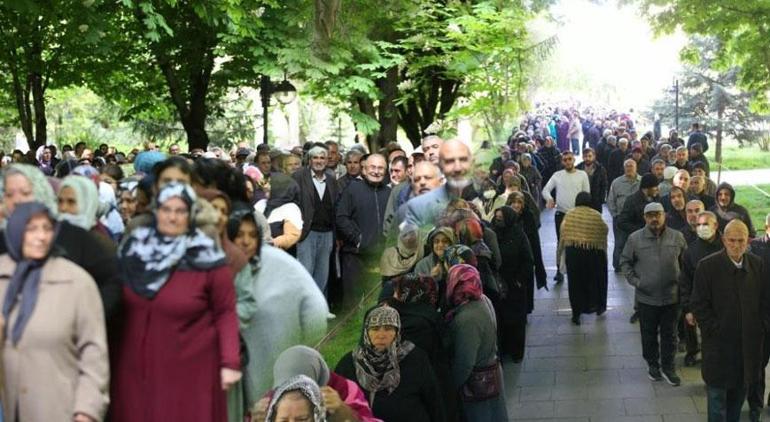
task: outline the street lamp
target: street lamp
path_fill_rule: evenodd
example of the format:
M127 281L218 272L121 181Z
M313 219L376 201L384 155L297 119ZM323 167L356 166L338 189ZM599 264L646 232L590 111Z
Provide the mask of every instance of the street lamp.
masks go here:
M263 144L268 144L268 116L271 97L275 96L277 101L284 105L291 103L296 98L297 92L296 88L284 77L282 81L278 83L271 81L270 77L266 75L262 75L260 81L260 97L263 108Z

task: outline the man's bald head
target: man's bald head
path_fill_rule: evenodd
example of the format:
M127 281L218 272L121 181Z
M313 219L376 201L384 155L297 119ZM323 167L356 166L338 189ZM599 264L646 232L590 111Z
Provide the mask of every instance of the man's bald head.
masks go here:
M748 228L744 222L738 219L732 219L726 226L722 238L725 249L729 257L736 262L740 262L748 246L749 231Z
M473 163L473 159L470 148L464 143L457 139L444 141L439 150L439 159L440 167L450 185L457 188L462 188L468 185L470 181L469 179L470 173Z

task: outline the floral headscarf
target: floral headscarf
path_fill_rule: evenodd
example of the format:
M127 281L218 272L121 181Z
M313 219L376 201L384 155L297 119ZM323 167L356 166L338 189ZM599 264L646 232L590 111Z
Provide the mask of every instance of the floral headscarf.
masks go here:
M155 225L136 228L121 244L118 251L119 269L124 275L124 280L135 293L151 300L165 284L175 270L207 270L226 264L225 254L213 239L194 227L196 194L189 185L174 182L166 185L160 190L153 205L156 211L160 205L173 198L181 198L189 210L190 229L187 233L177 236L167 236L159 233Z
M386 306L381 306L371 309L366 317L363 328L362 343L352 352L358 382L366 390L370 392L370 405L377 391L385 390L390 394L397 388L401 380L399 362L415 347L413 343L406 341L402 342L400 334L401 324L399 314L394 308ZM374 347L368 334L368 329L382 326L393 326L397 332L396 338L386 350L379 351Z
M447 283L446 298L451 309L447 315L447 319L451 320L459 307L469 302L481 299L483 291L480 275L477 269L472 266L465 264L459 264L450 268L447 278Z

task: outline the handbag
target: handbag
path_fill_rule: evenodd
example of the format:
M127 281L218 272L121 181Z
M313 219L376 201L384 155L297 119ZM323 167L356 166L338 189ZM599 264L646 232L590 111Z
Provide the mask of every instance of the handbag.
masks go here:
M502 387L502 382L500 374L499 362L496 358L495 361L490 365L482 367L474 367L469 377L463 385L460 392L462 400L466 402L476 402L483 401L494 398L500 395Z

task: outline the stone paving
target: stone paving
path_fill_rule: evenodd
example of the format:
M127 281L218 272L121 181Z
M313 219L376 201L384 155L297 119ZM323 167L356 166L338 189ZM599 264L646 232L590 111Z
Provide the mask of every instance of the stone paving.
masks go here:
M683 385L674 388L663 382L653 382L648 379L646 364L642 358L639 325L629 323L633 302L633 290L625 281L624 277L609 269L608 310L603 316L583 315L580 326L573 325L570 320L571 312L568 297L567 280L559 286L553 286L554 260L556 245L552 209L542 213L542 227L540 231L546 268L549 274L549 292L542 289L536 292L535 311L530 315L527 330L527 348L524 361L517 365L508 360L504 362L506 396L510 419L520 421L601 422L690 422L707 421L705 389L700 373L700 367L686 368L682 362L684 353L677 353L677 366ZM612 220L605 210L605 222ZM610 230L610 252L612 249L612 231Z

